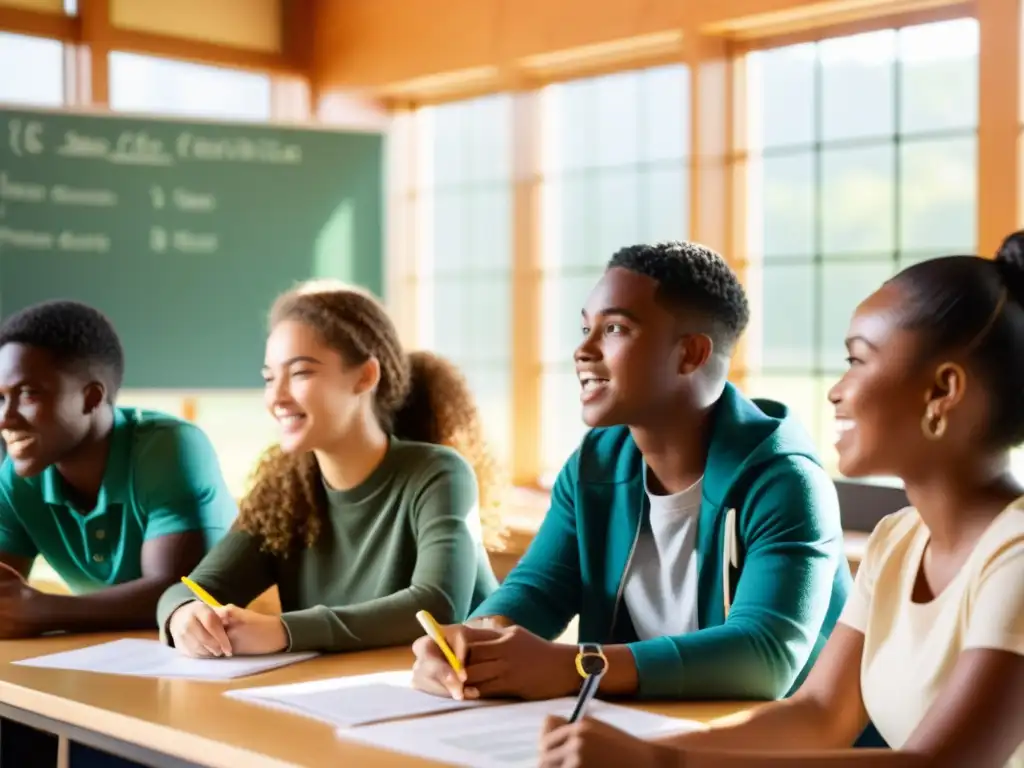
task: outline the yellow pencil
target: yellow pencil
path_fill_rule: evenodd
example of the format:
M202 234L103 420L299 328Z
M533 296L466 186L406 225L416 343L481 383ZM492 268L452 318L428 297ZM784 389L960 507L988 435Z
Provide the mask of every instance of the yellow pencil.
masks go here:
M442 630L440 626L428 611L422 610L416 613L416 617L419 622L426 632L440 649L457 675L461 677L464 673L463 666L452 650L445 638Z
M182 577L181 581L204 603L211 608L220 608L224 607L204 589L188 577Z

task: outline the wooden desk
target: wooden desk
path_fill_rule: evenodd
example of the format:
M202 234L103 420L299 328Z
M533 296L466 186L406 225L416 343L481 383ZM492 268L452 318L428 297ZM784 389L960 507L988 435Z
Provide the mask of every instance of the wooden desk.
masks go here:
M121 636L90 635L0 642L0 715L157 768L204 766L211 768L329 768L347 764L364 768L436 765L404 755L379 750L337 737L332 727L313 720L233 700L221 695L227 689L298 682L313 679L410 668L412 654L404 648L320 657L308 662L227 683L142 678L14 666L9 662L111 640ZM667 715L704 721L752 707L747 703L671 703L647 705L645 709ZM155 637L154 633L135 633L134 637Z

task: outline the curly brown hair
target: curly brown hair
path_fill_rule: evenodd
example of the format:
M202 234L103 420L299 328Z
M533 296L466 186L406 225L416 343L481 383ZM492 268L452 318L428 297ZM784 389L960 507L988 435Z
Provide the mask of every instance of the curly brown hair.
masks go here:
M331 282L313 281L281 295L270 310L270 329L286 319L307 323L350 365L359 365L374 357L380 364L380 379L375 392L374 411L383 428L398 438L448 446L460 453L474 470L479 488L480 512L486 540L502 537L496 511L504 481L485 441L479 413L466 379L452 363L437 355L422 351L405 353L393 322L383 307L368 291ZM273 445L261 457L250 480L250 488L241 503L236 527L259 538L264 549L282 556L302 546L311 546L318 536L326 506L326 497L314 453L290 454Z

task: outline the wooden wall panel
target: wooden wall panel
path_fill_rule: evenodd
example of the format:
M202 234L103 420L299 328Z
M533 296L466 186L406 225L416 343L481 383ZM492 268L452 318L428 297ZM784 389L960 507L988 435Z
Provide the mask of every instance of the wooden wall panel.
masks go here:
M151 0L110 0L111 26L121 29L154 34L266 53L276 53L282 51L282 0L175 0L171 2L155 2Z
M505 70L509 63L528 56L653 33L681 27L683 6L678 0L650 0L642 4L632 0L558 0L444 0L347 0L343 2L321 0L317 10L317 76L326 84L341 86L379 86L415 79L432 73L471 70L483 67Z
M1021 201L1021 42L1022 14L1020 0L977 0L980 25L979 63L979 119L977 219L979 254L993 256L1004 237L1024 225L1020 217Z
M75 64L69 73L76 84L75 90L79 98L72 104L94 107L107 107L109 103L109 59L111 31L110 22L110 5L108 0L79 0L78 15L80 22L80 35L79 44L66 48L66 56L75 56Z
M303 78L308 81L312 101L315 105L320 93L312 76L313 27L315 0L178 0L174 4L143 0L78 0L78 16L52 12L54 7L62 9L64 0L59 0L46 11L24 5L42 6L45 0L0 0L0 31L58 39L70 44L69 68L78 68L73 104L105 105L106 53L120 51ZM83 73L92 70L91 93Z
M962 4L964 0L717 0L708 3L695 0L600 0L443 0L318 0L314 71L322 86L381 89L447 73L467 80L466 92L522 88L532 85L530 59L561 53L569 63L577 53L581 60L576 72L564 71L564 77L593 73L587 57L595 47L616 46L623 55L615 68L629 67L628 49L633 44L638 64L654 64L646 47L666 34L680 33L748 40L770 35L790 34L812 28L855 22L881 14L908 13ZM664 60L679 59L678 51L665 51ZM406 97L415 89L404 88Z
M816 27L833 26L879 16L924 11L957 4L962 0L717 0L712 3L701 3L694 8L689 20L705 34L726 36L733 38L746 38L782 34Z
M748 262L745 233L744 168L736 162L745 131L739 130L745 114L743 108L745 94L742 65L737 60L728 42L720 38L695 34L688 40L686 61L690 71L690 104L692 155L690 182L690 204L691 238L712 248L722 254L743 283L749 287ZM730 380L741 388L745 386L750 367L748 357L748 334L742 335L732 357Z
M0 0L0 7L9 8L15 8L39 12L63 14L63 0Z
M73 18L62 14L3 4L4 0L0 0L0 32L43 37L62 40L73 40L78 33L78 22Z
M511 468L513 482L520 486L533 486L542 473L542 395L541 386L542 358L542 289L542 160L543 148L542 125L542 96L538 90L515 93L514 114L514 134L516 138L513 155L514 182L513 193L514 240L512 286L512 352L513 366L509 434L513 435Z

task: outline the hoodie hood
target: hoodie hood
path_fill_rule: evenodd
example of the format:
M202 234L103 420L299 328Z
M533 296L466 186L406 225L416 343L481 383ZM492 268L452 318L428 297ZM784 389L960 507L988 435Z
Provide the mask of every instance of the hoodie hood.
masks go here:
M766 464L784 457L802 456L821 467L821 462L811 438L785 404L769 399L747 399L732 383L727 383L725 390L716 407L703 487L705 499L716 507L734 507L741 506L752 475L759 474Z

